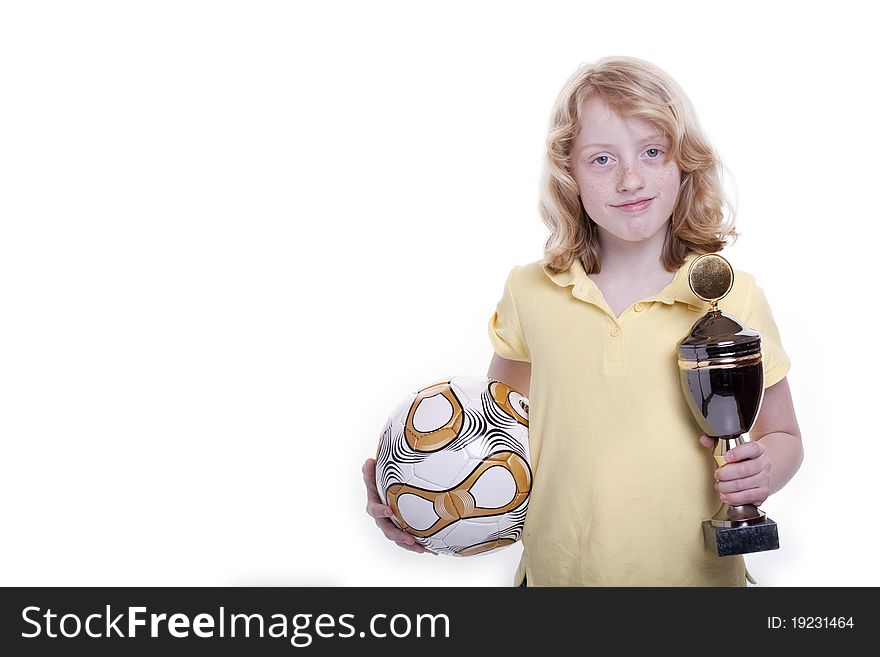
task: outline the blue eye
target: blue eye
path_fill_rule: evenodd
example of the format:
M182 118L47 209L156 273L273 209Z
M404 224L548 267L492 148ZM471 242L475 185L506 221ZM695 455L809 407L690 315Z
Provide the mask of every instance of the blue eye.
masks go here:
M661 153L660 149L656 148L649 148L651 149L647 149L646 153L647 153L649 157L654 158L659 157L660 153Z
M608 156L602 155L603 156L599 156L592 161L597 164L602 165L606 164L608 160Z

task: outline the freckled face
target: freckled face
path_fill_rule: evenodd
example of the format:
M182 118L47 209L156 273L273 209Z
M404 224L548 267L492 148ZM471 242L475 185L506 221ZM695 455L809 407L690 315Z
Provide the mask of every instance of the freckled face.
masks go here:
M579 189L582 203L587 213L599 227L601 239L618 239L630 242L643 241L663 237L677 200L681 173L677 163L669 157L670 139L646 120L620 116L598 97L590 97L581 106L581 125L572 150L573 174Z

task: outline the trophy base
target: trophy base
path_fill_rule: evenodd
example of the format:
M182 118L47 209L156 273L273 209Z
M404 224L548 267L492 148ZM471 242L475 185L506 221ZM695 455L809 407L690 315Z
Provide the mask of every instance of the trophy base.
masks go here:
M705 546L719 556L727 556L778 549L779 547L777 524L766 516L760 522L734 527L714 527L709 519L702 522Z

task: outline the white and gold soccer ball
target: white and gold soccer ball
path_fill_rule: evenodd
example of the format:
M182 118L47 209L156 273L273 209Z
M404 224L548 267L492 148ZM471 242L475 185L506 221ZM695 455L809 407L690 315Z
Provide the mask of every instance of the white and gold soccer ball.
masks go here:
M439 553L466 556L483 553L512 544L520 538L526 515L532 480L528 436L528 400L507 385L484 377L458 376L411 393L391 414L382 432L377 453L376 479L379 496L394 511L393 522L427 548Z

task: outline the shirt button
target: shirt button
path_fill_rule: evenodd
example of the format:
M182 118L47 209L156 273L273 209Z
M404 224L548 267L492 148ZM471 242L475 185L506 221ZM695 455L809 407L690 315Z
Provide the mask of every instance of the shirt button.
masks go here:
M637 312L641 312L643 309L643 305L640 303L636 303L634 307L634 310Z
M614 337L618 336L620 332L619 328L616 327L611 329L610 334L613 338Z

